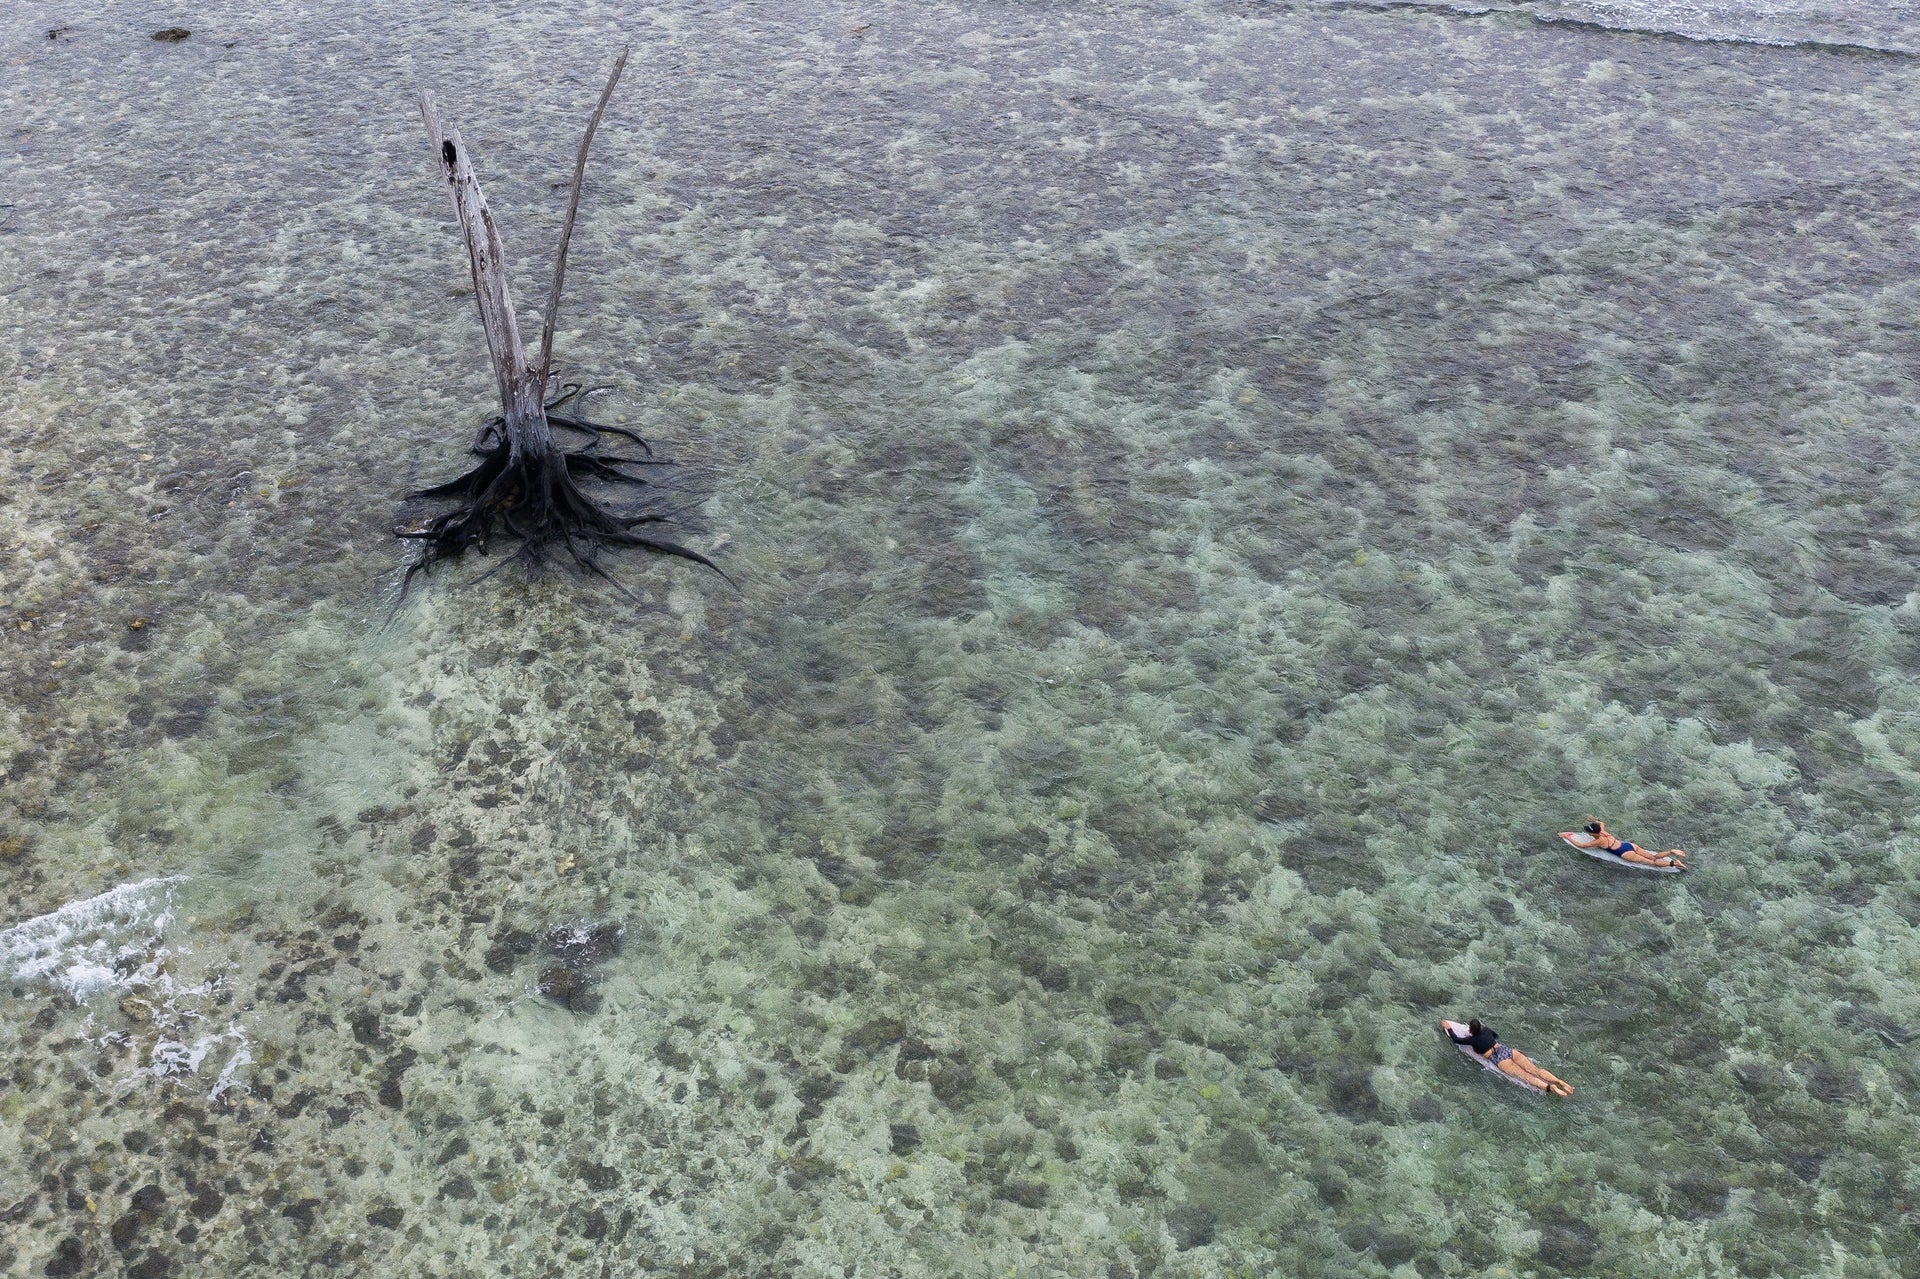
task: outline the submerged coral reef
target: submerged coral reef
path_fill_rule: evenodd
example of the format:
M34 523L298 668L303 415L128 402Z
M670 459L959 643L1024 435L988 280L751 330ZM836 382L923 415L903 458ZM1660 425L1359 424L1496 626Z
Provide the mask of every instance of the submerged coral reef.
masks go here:
M34 1274L998 1275L1901 1275L1920 1251L1913 1208L1920 706L1913 403L1910 93L1893 61L1387 7L1136 5L621 10L585 3L508 15L435 9L207 13L177 45L120 5L50 41L36 5L6 16L12 219L0 226L0 419L7 427L0 700L0 920L0 1272ZM633 600L560 582L446 583L394 618L364 582L404 571L384 537L394 498L446 422L491 412L458 257L399 82L441 57L505 95L531 66L618 35L651 87L610 109L574 265L562 359L620 375L620 421L721 462L689 483L738 583L628 570ZM493 198L557 218L555 118L486 126ZM1579 1090L1564 1104L1501 1087L1438 1040L1438 1017L1478 1013ZM1633 839L1691 850L1687 876L1620 875L1553 838L1591 811Z

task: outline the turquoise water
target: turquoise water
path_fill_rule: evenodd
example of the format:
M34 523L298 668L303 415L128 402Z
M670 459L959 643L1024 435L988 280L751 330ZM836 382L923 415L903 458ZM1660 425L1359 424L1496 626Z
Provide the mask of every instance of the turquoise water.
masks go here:
M1916 592L1914 105L1909 58L1830 46L1907 47L1902 11L1829 12L1802 47L1669 38L1519 13L1304 5L578 5L527 13L452 7L6 13L0 321L0 624L0 924L0 1271L23 1274L1004 1275L1896 1275L1914 1272L1920 982ZM403 491L453 473L493 394L457 237L410 96L427 81L470 142L531 313L558 225L577 131L618 41L635 54L595 146L560 325L565 370L613 385L598 406L678 458L690 538L741 584L658 560L619 563L636 603L590 581L439 572L396 612ZM1434 1023L1472 1014L1577 1086L1571 1102L1534 1098L1460 1061ZM1615 872L1555 840L1592 812L1640 843L1691 850L1685 878Z

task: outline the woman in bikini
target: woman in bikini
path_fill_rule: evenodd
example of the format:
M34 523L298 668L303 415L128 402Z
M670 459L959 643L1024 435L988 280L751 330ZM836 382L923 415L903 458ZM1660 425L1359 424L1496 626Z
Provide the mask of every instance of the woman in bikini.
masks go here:
M1441 1027L1451 1041L1467 1047L1505 1073L1533 1087L1563 1098L1573 1096L1573 1087L1538 1065L1520 1052L1500 1043L1495 1031L1476 1019L1470 1021L1461 1034L1458 1023L1442 1021Z
M1685 851L1677 848L1652 853L1614 835L1606 829L1605 824L1590 815L1584 831L1595 838L1594 848L1614 854L1631 863L1657 867L1685 869Z

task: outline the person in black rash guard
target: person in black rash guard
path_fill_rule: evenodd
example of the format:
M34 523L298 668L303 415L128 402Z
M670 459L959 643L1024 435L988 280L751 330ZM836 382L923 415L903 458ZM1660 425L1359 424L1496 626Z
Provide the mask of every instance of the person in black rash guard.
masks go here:
M1442 1022L1442 1028L1452 1042L1465 1046L1504 1073L1558 1097L1570 1097L1574 1091L1572 1087L1516 1050L1500 1043L1496 1031L1474 1018L1467 1025L1465 1035L1455 1032L1456 1023Z

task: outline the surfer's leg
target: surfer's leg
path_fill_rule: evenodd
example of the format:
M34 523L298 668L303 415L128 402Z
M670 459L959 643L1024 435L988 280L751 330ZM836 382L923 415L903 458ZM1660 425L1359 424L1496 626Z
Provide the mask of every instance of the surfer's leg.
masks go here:
M1516 1053L1497 1064L1497 1069L1537 1088L1547 1087L1546 1081L1540 1077L1540 1073Z
M1620 854L1623 861L1635 864L1663 868L1685 864L1676 860L1675 853L1683 857L1684 853L1679 850L1671 850L1657 854L1653 854L1639 848Z
M1534 1066L1526 1076L1529 1082L1555 1096L1567 1097L1572 1095L1574 1089L1552 1073Z
M1570 1085L1532 1061L1516 1049L1506 1064L1511 1064L1520 1068L1509 1072L1516 1074L1537 1086L1561 1096L1570 1096L1573 1090Z
M1535 1082L1542 1082L1542 1078L1552 1078L1544 1070L1518 1050L1514 1050L1508 1062L1517 1069L1511 1073L1519 1073Z
M1523 1054L1505 1045L1497 1045L1487 1059L1497 1070L1533 1088L1552 1093L1557 1096L1571 1096L1571 1087L1536 1065Z

